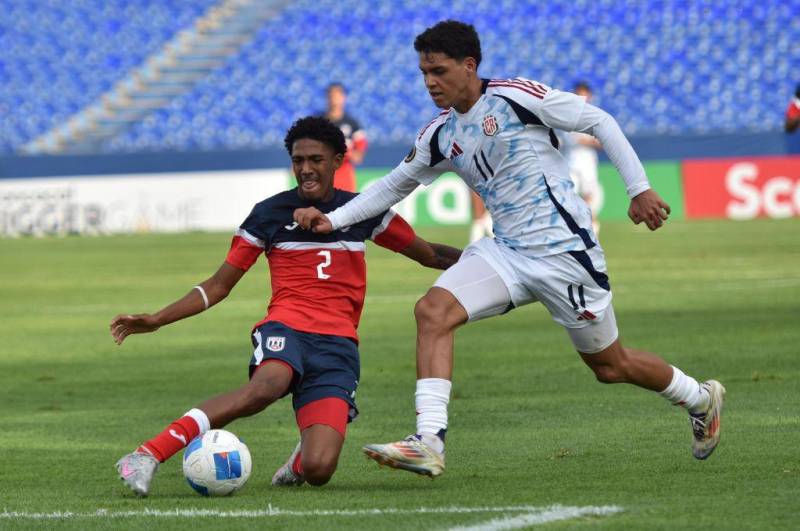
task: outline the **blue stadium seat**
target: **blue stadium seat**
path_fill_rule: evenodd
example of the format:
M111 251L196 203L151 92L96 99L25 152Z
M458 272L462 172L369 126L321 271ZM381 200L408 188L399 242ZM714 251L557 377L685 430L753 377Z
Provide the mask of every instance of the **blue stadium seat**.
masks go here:
M281 145L284 131L297 117L323 109L325 85L334 80L345 82L349 91L349 109L364 123L374 144L411 142L418 128L436 112L423 89L412 45L414 35L440 19L455 18L474 23L482 37L485 57L480 70L485 77L526 76L568 91L576 80L586 80L595 88L596 102L614 115L628 134L661 134L776 130L781 127L783 111L798 78L795 66L800 63L800 0L723 0L620 2L613 0L475 0L471 1L415 0L399 3L392 0L297 0L261 28L250 43L191 90L102 146L111 152L171 149L256 148ZM209 7L213 1L161 2L154 0L85 0L65 4L57 0L0 0L0 36L8 43L0 60L0 111L9 118L0 122L0 152L10 152L90 103Z
M216 0L197 0L190 2L163 2L159 0L83 0L74 2L61 0L0 0L0 40L4 44L0 59L0 116L0 153L11 152L68 118L74 113L93 102L151 54L155 52L178 31L191 25Z

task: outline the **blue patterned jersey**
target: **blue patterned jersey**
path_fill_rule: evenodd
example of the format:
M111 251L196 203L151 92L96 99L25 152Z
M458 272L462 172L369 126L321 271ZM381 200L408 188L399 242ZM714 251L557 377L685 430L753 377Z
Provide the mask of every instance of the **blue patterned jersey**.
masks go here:
M445 171L453 171L481 196L493 219L495 236L499 242L529 256L545 256L572 250L585 250L598 244L591 227L591 214L587 205L576 193L569 175L568 165L558 148L558 141L553 129L572 131L580 128L579 120L586 100L573 94L559 91L530 80L518 78L509 80L483 80L482 95L467 113L461 114L453 109L445 110L421 131L412 150L396 170L422 184L428 184Z

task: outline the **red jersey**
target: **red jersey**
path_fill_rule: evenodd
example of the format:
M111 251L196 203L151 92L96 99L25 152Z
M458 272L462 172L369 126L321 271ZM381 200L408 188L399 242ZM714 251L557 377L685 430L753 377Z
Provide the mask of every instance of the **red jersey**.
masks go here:
M794 119L800 116L800 98L794 97L789 103L785 115L787 119Z
M293 221L294 209L314 206L325 214L342 205L358 194L336 190L333 199L326 203L313 203L301 198L296 188L271 197L257 204L235 234L226 261L233 266L247 271L262 253L266 253L271 277L272 295L265 318L254 326L270 321L277 321L302 332L342 336L358 340L357 329L363 307L366 289L365 240L372 240L377 244L397 252L409 246L415 238L414 230L402 218L391 211L329 234L319 234L304 230Z
M334 187L355 193L357 184L356 177L355 168L350 158L349 154L351 150L365 151L368 147L368 143L365 131L357 120L350 115L345 113L343 117L338 120L332 120L333 124L339 127L345 137L347 151L342 164L335 174L334 179ZM325 113L320 115L325 117Z

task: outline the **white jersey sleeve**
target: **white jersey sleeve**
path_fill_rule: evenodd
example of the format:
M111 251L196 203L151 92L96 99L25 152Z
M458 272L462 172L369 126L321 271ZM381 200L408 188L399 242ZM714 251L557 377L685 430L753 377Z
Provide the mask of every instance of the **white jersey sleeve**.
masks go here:
M349 226L384 212L410 194L420 183L405 176L396 169L381 178L363 192L342 206L330 212L327 216L334 230Z
M349 202L326 215L334 229L342 228L375 216L386 210L407 196L421 184L429 184L444 172L451 169L449 160L441 154L438 141L438 134L449 112L443 112L420 132L410 152L397 167Z
M537 124L570 132L577 131L595 136L601 143L605 152L620 174L625 183L628 196L632 198L650 188L644 169L635 152L616 122L608 113L586 102L584 98L575 94L554 89L535 81L519 78L509 80L493 80L489 84L499 96L513 99L513 104L522 108L522 112L530 113L525 123Z
M649 189L650 185L644 169L633 148L612 116L600 109L590 104L585 104L577 123L575 130L589 134L597 138L602 145L605 152L618 171L625 183L627 195L632 198Z
M420 184L429 185L441 174L452 169L449 159L442 154L439 142L439 134L446 121L450 110L441 113L424 127L418 135L414 145L404 160L397 166L395 170L407 177L416 181Z

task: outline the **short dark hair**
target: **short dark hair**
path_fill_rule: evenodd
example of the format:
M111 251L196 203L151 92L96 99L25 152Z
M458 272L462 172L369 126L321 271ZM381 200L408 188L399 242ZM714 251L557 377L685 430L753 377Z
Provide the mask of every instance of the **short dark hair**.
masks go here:
M284 144L289 154L292 156L293 146L296 141L302 139L310 139L315 140L327 145L332 148L335 154L345 154L347 150L345 139L341 130L326 118L313 116L308 116L297 120L291 126L286 135L284 140Z
M343 83L338 81L334 81L334 82L329 83L326 89L326 92L329 92L334 89L340 89L341 91L345 93L347 92L346 88Z
M588 82L582 80L575 83L573 91L576 92L579 90L585 90L589 92L593 92Z
M800 84L798 84L796 88L795 95L795 97L800 98Z
M478 66L482 60L480 39L473 25L454 20L444 20L427 29L416 37L414 43L414 49L419 53L443 53L449 57L458 60L462 60L468 57L474 58Z

